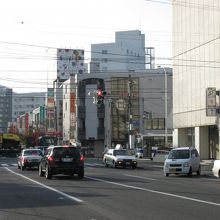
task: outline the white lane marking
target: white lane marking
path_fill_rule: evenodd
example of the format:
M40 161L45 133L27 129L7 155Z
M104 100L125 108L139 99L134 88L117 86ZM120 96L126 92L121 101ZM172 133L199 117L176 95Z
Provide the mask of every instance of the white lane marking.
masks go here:
M10 166L7 164L1 164L1 166L6 167Z
M13 166L17 166L17 164L15 162L14 164L10 164Z
M154 181L158 179L149 178L140 176L132 175L124 174L125 176L137 178L141 179L152 180Z
M5 167L5 169L12 173L28 180L45 188L55 192L65 197L70 199L71 200L75 201L79 203L81 203L84 201L77 198L62 192L56 189L51 187L39 182L32 179L21 174L15 172L10 169Z
M116 185L128 188L144 191L152 193L159 194L172 197L178 198L186 200L194 201L195 202L202 203L215 206L219 206L220 208L220 203L218 203L202 200L189 197L183 196L178 195L164 192L160 191L152 190L140 187L133 186L125 184L117 183L118 182L107 181L102 179L90 177L85 176L87 177L84 178L90 179L96 181L102 182L114 185Z
M102 166L103 168L103 164L95 163L91 164L89 163L85 163L85 165L93 167L98 166Z

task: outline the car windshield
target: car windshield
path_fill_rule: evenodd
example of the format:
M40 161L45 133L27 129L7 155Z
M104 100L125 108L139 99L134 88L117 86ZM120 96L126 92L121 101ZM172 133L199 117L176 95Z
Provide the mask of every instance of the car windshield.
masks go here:
M127 150L114 150L114 154L113 152L114 156L118 156L131 155Z
M32 155L42 156L42 154L41 150L28 150L24 151L24 156L34 156Z
M189 158L190 155L189 150L172 150L168 156L168 159L185 159Z

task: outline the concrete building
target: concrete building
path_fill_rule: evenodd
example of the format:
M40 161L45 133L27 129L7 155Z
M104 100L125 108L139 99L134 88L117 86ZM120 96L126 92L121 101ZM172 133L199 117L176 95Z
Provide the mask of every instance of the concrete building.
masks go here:
M92 155L101 156L104 146L113 147L117 144L121 144L128 147L128 135L129 127L131 126L130 131L134 140L132 148L138 145L146 145L149 153L152 146L165 147L165 135L168 141L167 145L172 145L172 69L166 68L159 68L161 69L148 70L144 73L130 73L121 72L104 74L102 73L97 73L80 75L76 75L63 83L63 140L67 142L81 142L83 147L86 147L87 153ZM104 99L104 104L96 104L97 92L98 89L108 92ZM129 82L132 83L130 101L128 94ZM167 106L167 118L165 115L165 106ZM165 129L165 118L166 120L167 129ZM138 139L141 139L141 143L138 143ZM132 118L131 122L128 118ZM165 81L168 84L165 86Z
M202 159L220 159L219 142L219 115L216 114L215 108L216 100L215 91L220 89L220 76L219 72L220 66L220 40L219 36L220 30L220 14L218 9L220 4L220 0L207 1L191 0L185 0L183 4L182 0L177 0L172 2L173 10L173 97L173 125L174 129L173 136L173 142L174 146L195 146L200 153ZM213 112L210 109L209 102L210 100L208 95L211 95ZM213 93L207 94L208 88L213 88Z
M84 50L80 49L63 49L59 48L58 50L57 48L57 76L56 81L55 79L53 83L54 93L55 115L56 121L54 125L54 131L62 133L63 131L63 82L64 82L71 77L69 76L73 76L76 74L87 74L88 72L88 66L84 61Z
M91 46L91 56L90 71L91 73L98 72L120 72L137 71L146 70L145 47L145 35L140 32L142 31L136 30L130 31L120 31L115 33L115 42L111 43L93 44ZM149 59L149 52L153 52L153 50L149 50L147 51Z
M0 86L0 133L6 133L8 128L8 123L12 121L12 89L2 86Z
M33 93L13 93L12 112L12 121L15 122L16 122L18 116L26 113L31 112L37 107L45 105L46 93L42 92L35 92Z

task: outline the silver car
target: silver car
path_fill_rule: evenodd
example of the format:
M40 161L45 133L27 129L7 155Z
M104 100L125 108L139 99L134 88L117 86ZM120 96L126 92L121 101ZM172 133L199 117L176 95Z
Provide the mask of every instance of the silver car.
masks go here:
M33 167L37 167L38 168L40 162L43 155L41 150L37 149L23 149L18 157L17 163L18 169L24 170L25 169L28 167L33 168Z
M178 147L180 148L175 148L171 150L169 154L164 163L164 174L165 176L169 176L171 174L186 174L189 176L191 176L193 172L196 172L199 176L201 171L200 161L200 157L196 148L192 147Z
M134 154L133 156L128 150L124 149L110 149L104 154L103 159L103 161L106 167L111 166L115 167L113 168L122 167L132 167L134 170L137 166L137 159Z

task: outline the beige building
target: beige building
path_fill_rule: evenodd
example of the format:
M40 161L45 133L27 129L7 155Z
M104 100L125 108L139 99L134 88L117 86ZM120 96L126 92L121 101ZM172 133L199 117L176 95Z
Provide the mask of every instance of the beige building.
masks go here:
M213 87L220 91L220 13L219 9L220 5L220 0L205 1L195 0L172 0L173 10L173 125L174 129L173 136L173 142L174 146L195 146L200 152L201 158L206 159L220 159L219 146L219 129L217 125L217 116L214 114L207 114L206 88Z

